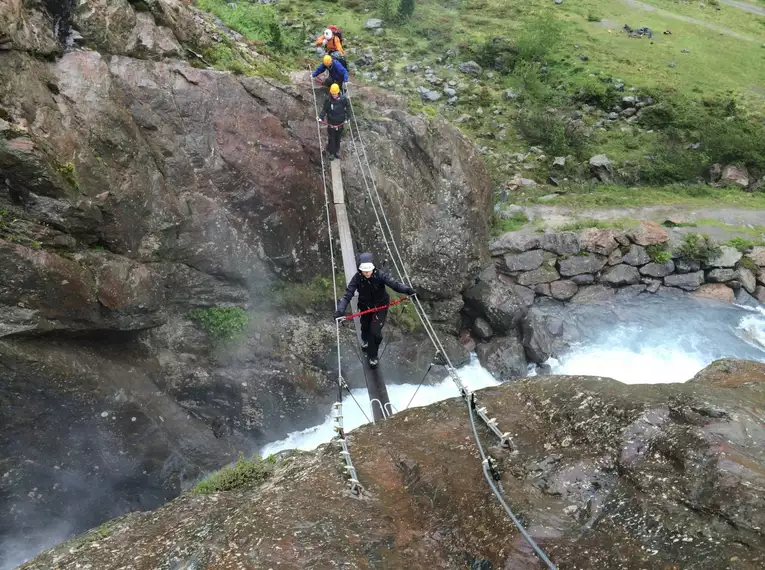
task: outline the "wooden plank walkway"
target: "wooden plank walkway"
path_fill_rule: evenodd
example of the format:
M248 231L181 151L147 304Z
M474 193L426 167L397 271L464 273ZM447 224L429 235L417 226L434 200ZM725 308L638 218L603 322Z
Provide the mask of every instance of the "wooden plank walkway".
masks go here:
M330 162L331 168L332 192L338 230L340 239L344 273L347 285L357 271L356 258L344 197L344 190L339 159ZM370 374L366 363L361 363L365 370L365 378L371 402L380 401L378 406L375 402L372 406L374 421L385 419L382 409L390 410L389 399L385 382L379 367ZM360 320L357 316L354 320L359 347L361 344L361 337ZM357 294L351 301L352 312L358 312Z

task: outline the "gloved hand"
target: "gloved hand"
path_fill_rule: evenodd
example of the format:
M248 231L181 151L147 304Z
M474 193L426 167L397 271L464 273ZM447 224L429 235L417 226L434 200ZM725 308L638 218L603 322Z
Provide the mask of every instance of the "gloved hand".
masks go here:
M340 311L335 311L334 315L334 319L336 320L341 318L344 317L344 313Z
M417 293L416 293L415 289L414 289L410 287L407 291L406 294L411 297L414 296L416 296Z

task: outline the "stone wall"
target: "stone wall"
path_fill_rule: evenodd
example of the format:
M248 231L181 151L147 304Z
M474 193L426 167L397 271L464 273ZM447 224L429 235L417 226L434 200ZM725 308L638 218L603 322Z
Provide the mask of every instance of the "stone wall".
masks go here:
M532 308L546 299L576 303L605 303L619 297L649 296L662 291L684 291L699 297L752 306L765 302L765 246L755 246L741 251L728 245L718 245L715 255L705 261L683 257L681 253L682 233L671 234L655 222L643 222L631 230L589 228L580 232L566 231L537 232L526 230L505 233L491 242L490 249L493 261L464 294L465 306L461 342L477 353L484 366L503 380L525 376L528 363L542 363L552 354L550 337L555 335Z

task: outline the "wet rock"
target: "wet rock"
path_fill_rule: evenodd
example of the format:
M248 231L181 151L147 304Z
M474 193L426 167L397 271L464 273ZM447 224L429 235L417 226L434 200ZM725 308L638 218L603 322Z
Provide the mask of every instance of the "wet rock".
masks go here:
M504 266L509 272L528 271L536 269L541 266L544 260L544 252L541 250L533 250L521 253L509 253L504 255Z
M669 275L664 278L664 284L669 287L676 287L688 291L693 291L699 288L704 282L704 271L699 271L693 273Z
M756 280L755 276L752 271L744 267L739 267L736 272L737 273L737 277L746 291L751 294L755 293L756 285Z
M551 295L551 287L549 283L541 283L534 286L533 291L536 295L550 297Z
M474 320L472 329L473 333L479 338L483 340L488 340L495 334L490 324L484 319L479 317Z
M719 269L714 269L708 272L706 276L706 280L711 283L726 283L733 280L737 277L737 273L735 270L727 268L717 268Z
M542 249L561 255L566 254L577 254L580 250L579 240L578 236L575 232L565 231L563 232L548 232L544 234L541 239L541 245Z
M570 277L590 273L597 273L606 265L607 259L606 257L594 254L577 255L566 258L559 258L558 263L558 267L561 275L565 277Z
M673 261L671 260L661 264L652 262L640 268L639 272L642 275L659 278L660 277L664 277L674 272L675 266Z
M551 336L546 327L546 318L532 309L524 318L521 324L522 337L525 350L526 357L529 362L540 363L544 362L551 356L552 348Z
M478 75L483 71L480 65L474 61L469 61L460 64L459 67L460 72L471 75Z
M665 229L655 222L651 221L642 221L639 227L631 231L629 234L630 239L636 244L641 246L645 246L664 243L668 241L669 235Z
M724 268L734 267L740 260L743 254L735 248L730 246L725 245L721 247L721 254L717 257L709 261L707 267Z
M605 154L599 154L601 155L596 155L590 158L588 164L592 175L602 182L609 183L613 181L613 167L611 162Z
M698 290L694 292L694 295L699 298L709 299L732 304L735 299L734 291L726 285L721 283L709 283L700 286Z
M576 294L578 290L578 286L575 282L568 280L561 280L550 283L550 293L553 298L560 300L568 300Z
M608 256L613 252L618 249L619 244L616 238L617 232L611 229L605 229L589 228L582 231L579 235L579 243L581 250L601 255Z
M695 260L691 260L686 258L679 258L674 260L675 264L675 268L678 273L690 273L695 272L701 269L701 263Z
M527 375L527 363L523 343L514 335L503 337L496 337L487 343L479 343L476 347L476 354L482 366L486 368L494 377L501 381L507 381L522 378Z
M525 286L532 286L541 283L548 283L559 279L561 277L553 266L545 264L537 269L520 274L517 279L519 284Z
M534 304L535 297L535 293L532 289L518 284L511 285L511 287L516 294L520 297L525 305L529 307Z
M586 274L579 274L571 277L571 281L572 281L579 286L590 285L595 283L595 279L594 275L585 273Z
M765 305L765 286L759 285L755 288L754 294L754 298L755 298L761 303Z
M735 300L736 304L747 307L752 307L754 308L759 307L759 302L753 297L742 287L736 293L736 298Z
M749 174L746 168L739 167L732 165L727 165L722 170L720 182L724 184L728 184L742 188L747 188L749 185Z
M526 304L515 292L511 286L503 282L494 275L487 276L486 280L481 280L465 292L464 297L465 303L485 318L496 332L502 334L514 328L526 312Z
M592 285L588 286L581 286L578 292L571 300L572 303L585 304L599 304L611 302L615 297L615 292L613 288L603 285Z
M636 266L641 266L650 262L650 258L644 247L634 244L629 247L629 251L622 258L623 262L629 265Z
M610 267L604 271L599 280L614 286L634 285L640 282L640 274L636 268L625 264Z
M501 255L507 253L520 253L539 248L541 244L541 235L536 233L525 230L504 233L490 243L489 249L492 256Z
M659 289L662 284L662 282L660 279L644 278L641 280L646 286L646 292L651 293L656 293Z

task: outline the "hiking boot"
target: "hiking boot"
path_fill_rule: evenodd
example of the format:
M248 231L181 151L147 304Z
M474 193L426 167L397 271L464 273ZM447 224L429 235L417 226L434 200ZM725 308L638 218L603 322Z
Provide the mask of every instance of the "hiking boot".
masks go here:
M364 351L368 348L368 342L364 341L362 341L361 344L361 350Z
M334 157L339 160L341 159L341 154L338 152L339 153L335 153Z
M377 358L370 358L369 360L369 364L370 368L375 368L378 366L379 362Z

